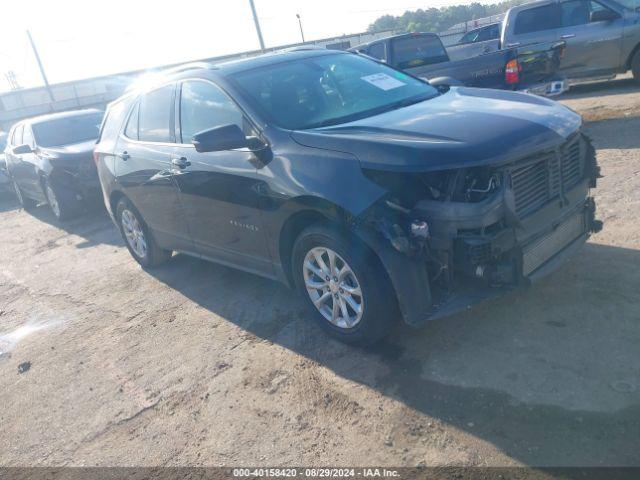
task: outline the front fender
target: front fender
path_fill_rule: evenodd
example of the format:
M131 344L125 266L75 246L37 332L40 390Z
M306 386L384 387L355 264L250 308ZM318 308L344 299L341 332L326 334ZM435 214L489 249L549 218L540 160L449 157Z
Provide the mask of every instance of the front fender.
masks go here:
M432 297L427 269L424 260L418 257L410 257L394 249L389 242L376 231L370 228L360 226L353 231L378 257L389 278L394 289L403 321L412 326L419 326L429 317L432 309Z

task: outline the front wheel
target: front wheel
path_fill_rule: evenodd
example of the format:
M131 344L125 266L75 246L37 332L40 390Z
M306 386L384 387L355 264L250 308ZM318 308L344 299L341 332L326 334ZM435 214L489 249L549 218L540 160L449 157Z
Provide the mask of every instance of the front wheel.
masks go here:
M44 180L44 185L45 195L52 212L56 218L61 221L67 220L79 215L81 211L81 206L79 202L72 193L55 187L48 178Z
M130 253L139 264L143 267L153 267L161 264L167 261L173 252L159 248L140 214L127 199L123 198L118 203L116 210L116 217L125 243Z
M293 266L296 283L301 293L305 297L315 319L324 330L336 338L347 343L361 345L373 344L387 334L396 321L398 312L395 294L386 274L373 254L362 242L336 229L324 226L312 226L301 233L296 242L293 254Z

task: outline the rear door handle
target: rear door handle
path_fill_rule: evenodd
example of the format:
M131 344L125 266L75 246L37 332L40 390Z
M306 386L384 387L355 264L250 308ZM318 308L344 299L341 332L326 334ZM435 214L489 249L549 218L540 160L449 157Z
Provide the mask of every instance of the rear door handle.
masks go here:
M577 35L573 34L566 34L561 36L561 39L568 39L573 38Z
M129 155L127 151L126 151L124 151L117 155L117 156L123 160L123 161L127 161L130 157L130 153Z
M171 161L172 166L177 167L182 170L191 165L191 162L185 157L180 157L178 158L173 158Z

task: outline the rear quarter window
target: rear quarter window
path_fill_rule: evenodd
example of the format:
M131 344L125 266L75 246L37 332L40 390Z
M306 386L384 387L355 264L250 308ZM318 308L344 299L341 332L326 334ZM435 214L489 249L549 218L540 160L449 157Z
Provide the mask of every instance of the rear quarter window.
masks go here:
M120 101L110 106L106 112L102 125L98 142L105 140L112 140L116 138L122 129L122 124L124 120L124 115L130 102Z

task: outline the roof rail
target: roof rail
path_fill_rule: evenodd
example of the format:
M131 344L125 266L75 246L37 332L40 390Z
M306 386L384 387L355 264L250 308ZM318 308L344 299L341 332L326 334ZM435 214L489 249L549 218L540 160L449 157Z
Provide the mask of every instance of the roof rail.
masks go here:
M203 69L217 69L216 65L206 62L192 62L165 69L160 72L165 75L170 74L180 73L185 71Z
M321 46L310 44L312 45L302 45L290 47L274 50L273 53L284 53L301 51L320 50L326 50L326 48Z

